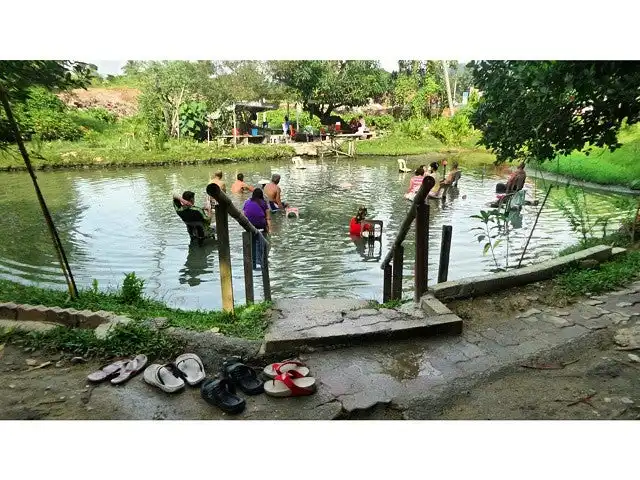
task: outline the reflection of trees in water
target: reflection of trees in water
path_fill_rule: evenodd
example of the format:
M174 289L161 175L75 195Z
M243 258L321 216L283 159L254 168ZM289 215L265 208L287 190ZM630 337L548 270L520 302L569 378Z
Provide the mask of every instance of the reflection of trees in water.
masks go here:
M55 268L56 259L55 252L31 179L26 173L3 175L1 182L3 193L0 197L0 208L3 213L3 228L0 232L0 256L18 263ZM77 227L83 207L73 187L73 174L58 172L52 173L38 172L38 182L70 263L81 253L82 242L76 238L79 233Z

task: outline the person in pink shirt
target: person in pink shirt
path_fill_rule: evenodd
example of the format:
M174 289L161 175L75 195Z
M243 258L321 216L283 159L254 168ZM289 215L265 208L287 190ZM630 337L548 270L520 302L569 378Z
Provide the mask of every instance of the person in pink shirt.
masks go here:
M410 180L409 188L408 193L416 193L419 189L424 179L424 168L421 166L415 170L414 175Z

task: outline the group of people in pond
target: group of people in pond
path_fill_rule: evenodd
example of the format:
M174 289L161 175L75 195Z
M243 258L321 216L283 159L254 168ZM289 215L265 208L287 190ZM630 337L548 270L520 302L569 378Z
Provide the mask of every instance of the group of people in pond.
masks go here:
M244 181L243 173L238 173L234 182L230 188L231 193L237 195L245 193L251 193L250 197L243 204L243 213L254 227L266 235L271 229L271 212L284 211L289 205L282 200L282 191L279 185L281 178L279 174L272 175L271 181L265 184L263 188L251 186ZM217 201L211 196L206 194L203 208L195 206L195 193L191 191L184 191L182 196L174 195L173 200L174 207L179 216L184 220L186 211L195 212L195 218L200 219L205 227L212 233L211 225ZM223 172L219 171L213 174L209 183L218 185L223 192L227 193L227 187L223 177ZM261 240L258 235L254 235L253 248L253 265L256 269L260 259L256 253L261 251Z
M451 169L444 179L440 180L437 177L436 173L440 165L436 162L430 163L428 167L425 165L421 165L415 170L414 175L410 180L407 195L415 195L419 189L425 177L429 176L433 178L436 183L429 193L429 197L434 198L441 198L444 190L444 187L453 185L456 181L460 173L458 161L453 161Z

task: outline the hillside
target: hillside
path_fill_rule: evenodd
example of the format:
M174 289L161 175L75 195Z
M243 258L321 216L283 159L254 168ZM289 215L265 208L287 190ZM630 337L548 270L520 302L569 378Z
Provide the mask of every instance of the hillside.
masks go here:
M107 88L90 87L86 90L82 89L77 89L57 95L68 105L79 108L102 107L117 115L119 117L131 116L137 113L138 105L137 99L140 93L137 89L127 87Z

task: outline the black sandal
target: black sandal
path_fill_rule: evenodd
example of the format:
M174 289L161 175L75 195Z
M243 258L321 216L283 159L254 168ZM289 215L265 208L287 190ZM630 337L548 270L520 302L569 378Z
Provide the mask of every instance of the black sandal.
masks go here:
M256 395L264 392L264 383L258 377L257 373L253 369L236 359L227 360L223 365L223 376L230 381L239 387L242 392L248 395Z
M237 414L242 412L246 405L245 400L235 395L236 390L234 385L227 379L206 380L201 387L201 397L208 403L219 408L225 412L231 414Z

